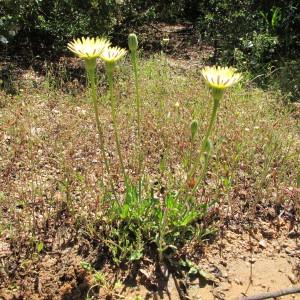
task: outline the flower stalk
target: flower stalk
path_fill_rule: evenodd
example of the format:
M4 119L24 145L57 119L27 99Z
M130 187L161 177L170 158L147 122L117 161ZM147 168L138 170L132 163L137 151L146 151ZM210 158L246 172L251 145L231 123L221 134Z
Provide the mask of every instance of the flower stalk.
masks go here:
M141 186L142 174L141 176L143 159L142 147L141 126L141 103L140 94L139 83L138 72L137 55L138 43L137 36L134 34L129 34L128 39L128 44L130 52L130 56L133 68L134 73L135 91L136 100L137 122L137 140L136 147L138 150L138 177L139 193L139 197L141 197Z
M110 43L107 39L98 37L94 38L86 38L82 37L81 39L75 39L67 45L68 49L79 57L84 60L87 76L89 89L89 93L93 104L93 108L95 116L96 126L98 134L99 144L100 150L102 155L102 159L104 163L104 167L109 177L109 181L111 186L111 190L115 198L118 202L118 199L110 175L110 168L109 161L106 155L105 148L105 144L104 133L99 116L99 113L97 99L96 73L97 61L96 61L100 56L110 45Z
M99 144L103 159L106 171L110 176L110 169L108 160L106 156L104 142L104 135L102 126L99 117L99 113L97 101L97 97L96 78L96 60L94 57L93 59L85 60L85 64L90 88L90 96L92 100L93 104L94 111L97 130L98 132Z
M116 100L114 94L114 90L113 73L117 62L121 59L126 55L126 50L118 47L108 47L100 54L100 58L104 61L106 70L107 77L109 85L110 100L113 125L114 133L118 156L121 168L121 171L123 175L126 187L128 183L128 178L125 169L124 162L121 151L121 147L119 137L117 120L116 107Z
M122 155L120 142L119 138L118 127L116 109L116 100L114 94L114 87L113 78L114 64L112 63L106 63L106 70L109 86L110 99L111 109L112 119L113 123L114 135L116 144L117 152L121 168L121 171L123 175L126 186L127 184L127 176Z
M201 164L201 159L204 155L204 161L203 170L201 175L194 186L192 192L196 190L201 181L205 180L206 175L207 171L210 154L211 154L212 146L210 139L209 139L211 135L216 122L217 114L218 110L220 106L220 102L224 94L224 90L238 82L241 78L241 74L236 72L236 69L227 67L223 68L219 67L205 67L201 72L205 80L207 85L211 88L211 92L213 100L213 106L208 127L202 143L201 148L200 154L188 176L189 181L193 178L197 170Z

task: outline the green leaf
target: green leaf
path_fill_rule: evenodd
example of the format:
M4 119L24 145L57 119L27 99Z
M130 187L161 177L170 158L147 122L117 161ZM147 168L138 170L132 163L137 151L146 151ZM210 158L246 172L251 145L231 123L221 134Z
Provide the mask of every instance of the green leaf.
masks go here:
M143 254L142 251L140 251L136 250L138 251L133 251L130 256L129 259L131 261L136 261L142 258Z
M211 273L207 272L202 269L198 268L199 275L205 279L207 281L209 281L216 282L216 278Z
M43 249L44 247L44 243L41 241L36 244L36 249L39 254Z

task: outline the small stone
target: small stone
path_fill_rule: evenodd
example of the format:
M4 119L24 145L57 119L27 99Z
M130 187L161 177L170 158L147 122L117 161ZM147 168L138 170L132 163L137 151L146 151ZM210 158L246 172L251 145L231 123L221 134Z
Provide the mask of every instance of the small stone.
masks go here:
M296 276L292 275L294 274L289 274L288 277L292 284L296 284L297 283L297 279Z
M256 262L256 259L254 258L250 258L249 261L252 265L253 264Z
M285 242L283 243L282 244L283 249L284 248L288 248L289 246L289 244Z
M274 237L276 233L275 231L269 228L265 228L263 229L262 230L262 234L264 237L269 239Z
M222 292L223 291L229 291L231 287L229 285L225 286L227 285L221 287Z
M12 253L12 251L10 249L10 244L5 242L1 242L0 240L0 257L6 257L11 255Z
M264 249L267 247L267 242L266 241L262 239L262 240L259 241L259 246Z
M220 261L220 264L226 267L227 266L227 262L225 261Z

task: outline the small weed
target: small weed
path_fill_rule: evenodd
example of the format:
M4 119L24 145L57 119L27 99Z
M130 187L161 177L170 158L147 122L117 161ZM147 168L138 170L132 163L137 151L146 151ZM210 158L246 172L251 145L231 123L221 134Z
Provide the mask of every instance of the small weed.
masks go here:
M113 260L119 264L122 262L140 260L151 246L155 245L158 257L162 258L165 253L176 253L177 249L182 247L187 241L191 241L197 237L199 241L205 236L213 232L213 228L208 227L206 228L196 225L207 215L209 208L215 203L198 204L194 201L185 201L174 193L167 194L163 199L156 198L152 192L148 197L140 199L137 187L132 186L128 186L126 190L124 201L122 207L114 202L108 212L107 217L111 222L111 228L105 241L112 254Z

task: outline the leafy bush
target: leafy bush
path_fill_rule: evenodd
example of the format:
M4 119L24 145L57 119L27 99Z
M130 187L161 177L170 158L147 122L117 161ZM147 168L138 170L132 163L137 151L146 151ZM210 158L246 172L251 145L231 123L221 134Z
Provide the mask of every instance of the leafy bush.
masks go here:
M118 6L115 1L101 1L93 0L89 1L67 0L61 1L27 0L23 1L11 0L6 0L2 9L6 16L2 18L2 31L10 27L18 28L16 37L10 41L15 45L29 45L32 50L40 54L41 50L47 52L60 51L65 45L68 40L79 35L96 35L109 34L116 22L116 15Z
M67 42L72 38L85 35L95 36L96 35L108 35L119 32L120 28L126 25L140 25L141 23L161 18L165 20L174 20L184 12L184 8L185 2L179 1L167 1L160 3L153 1L129 0L125 1L111 0L89 0L85 1L73 0L56 0L52 1L40 0L26 0L22 1L14 0L5 0L1 9L0 28L0 35L2 42L9 42L16 47L22 45L29 47L33 50L34 54L41 54L41 52L62 52ZM10 34L13 30L16 35Z
M280 90L286 95L289 100L294 101L300 101L300 69L299 71L300 60L295 59L297 60L292 60L284 63L282 67L280 69L277 80L278 81Z
M299 33L298 29L300 25L299 1L289 1L288 5L285 1L262 1L248 0L222 1L211 0L199 2L198 9L198 28L206 40L214 46L216 50L213 59L228 63L234 63L245 69L256 71L266 67L271 62L274 66L274 60L276 60L281 56L287 57L294 56L299 48Z

